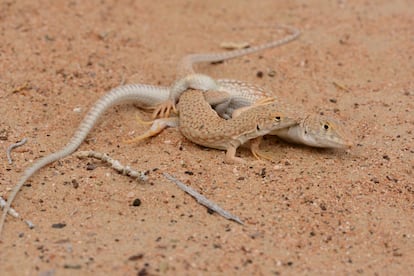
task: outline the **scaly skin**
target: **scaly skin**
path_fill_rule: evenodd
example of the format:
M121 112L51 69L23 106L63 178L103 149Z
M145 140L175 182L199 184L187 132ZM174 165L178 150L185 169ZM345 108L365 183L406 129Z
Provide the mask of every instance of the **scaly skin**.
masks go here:
M278 102L273 99L269 99L256 105L248 106L250 107L227 120L220 117L206 100L203 92L199 90L186 90L180 97L178 108L178 117L168 118L162 118L154 121L153 126L146 133L128 142L133 143L152 136L156 135L168 126L178 126L181 133L192 142L203 146L222 150L226 150L225 163L236 163L244 162L244 160L235 156L237 148L248 141L265 135L272 131L292 127L297 125L298 118L291 116L287 116L281 111L281 107ZM257 157L261 155L258 152L258 146L252 149L253 155Z
M197 144L208 147L227 151L225 161L227 163L244 162L242 158L235 157L237 148L249 140L265 135L268 133L279 129L288 128L297 124L297 118L292 118L285 115L280 109L280 105L275 101L270 102L259 106L254 106L243 112L239 115L230 119L226 120L218 116L217 114L205 100L202 92L197 90L188 90L181 95L178 107L179 111L179 128L181 133L189 140Z

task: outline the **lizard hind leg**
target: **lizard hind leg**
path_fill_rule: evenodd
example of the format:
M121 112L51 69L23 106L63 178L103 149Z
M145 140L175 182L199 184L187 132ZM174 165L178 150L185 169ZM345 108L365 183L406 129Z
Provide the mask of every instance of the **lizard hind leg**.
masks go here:
M236 118L237 117L242 113L250 109L265 105L271 104L275 102L277 100L273 97L268 97L260 99L251 105L238 108L234 110L232 114L232 118Z
M124 141L124 143L130 144L139 142L147 138L149 138L157 135L162 132L165 128L170 127L177 127L178 125L178 117L170 117L172 118L167 118L157 119L151 122L145 122L143 121L144 124L152 123L151 127L144 133L132 139Z

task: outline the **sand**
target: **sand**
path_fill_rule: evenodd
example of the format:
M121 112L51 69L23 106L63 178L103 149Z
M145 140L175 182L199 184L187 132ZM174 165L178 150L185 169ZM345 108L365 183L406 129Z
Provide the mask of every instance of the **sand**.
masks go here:
M300 39L285 46L218 64L199 64L197 71L216 77L242 80L264 87L283 100L310 113L322 113L343 121L355 141L355 146L349 150L323 150L288 144L273 137L267 137L261 147L275 156L275 162L258 162L245 148L237 152L248 164L228 165L223 163L224 152L200 147L183 138L177 129L168 129L155 138L133 145L122 142L145 131L147 126L136 124L136 114L149 120L150 114L131 105L121 105L106 112L79 149L104 152L135 169L149 172L147 183L139 183L117 173L101 162L91 159L81 160L71 156L44 168L31 178L15 200L14 207L25 219L30 219L36 226L31 230L20 220L8 218L0 244L1 275L158 275L162 274L197 275L226 274L263 275L332 274L407 275L414 270L414 9L412 1L264 1L102 1L22 1L5 0L0 3L0 146L0 195L6 197L26 167L39 157L49 154L65 145L91 105L110 89L123 82L168 85L176 79L176 67L180 59L188 53L219 51L222 42L259 44L284 35L271 27L278 23L291 25L303 30ZM162 172L168 172L243 220L243 226L212 214L162 176ZM5 152L7 147L25 137L29 138L27 144L13 151L14 164L8 164Z

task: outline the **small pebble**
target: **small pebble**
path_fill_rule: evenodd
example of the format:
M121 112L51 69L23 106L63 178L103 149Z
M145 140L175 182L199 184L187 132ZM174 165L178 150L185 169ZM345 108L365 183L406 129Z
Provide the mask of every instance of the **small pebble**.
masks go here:
M398 182L398 178L397 180L395 177L387 175L386 177L387 179L396 183Z
M86 169L89 170L95 170L97 167L97 165L93 163L88 163Z
M65 227L67 225L64 223L55 223L57 224L52 224L52 228L60 229Z
M137 255L133 255L128 258L129 261L136 261L142 259L144 255L142 254L135 254Z
M264 178L266 177L266 168L262 168L260 174L261 177Z
M83 110L82 109L81 107L77 107L73 109L74 112L79 113Z
M8 140L8 130L5 128L4 128L0 130L0 140Z
M272 168L275 170L281 170L282 167L280 165L276 165Z
M375 177L371 178L370 180L376 184L380 183L379 182L379 180Z
M133 201L132 206L137 207L141 205L141 200L138 198L137 198Z
M268 76L270 77L274 77L276 74L277 73L273 70L272 70L268 72Z
M74 179L70 182L72 182L73 188L77 189L79 186L79 184L76 179Z
M138 276L145 276L149 275L148 270L147 272L146 268L142 268L138 273Z
M77 264L65 264L64 267L64 269L81 269L81 265Z

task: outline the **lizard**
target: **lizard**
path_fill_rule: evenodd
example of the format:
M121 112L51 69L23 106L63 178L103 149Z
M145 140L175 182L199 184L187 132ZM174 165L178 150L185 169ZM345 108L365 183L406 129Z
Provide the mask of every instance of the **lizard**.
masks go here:
M222 118L213 110L211 106L204 98L203 91L189 89L185 91L180 97L178 108L178 117L174 117L163 119L172 122L177 125L182 135L194 143L215 149L226 150L225 162L230 164L233 163L245 163L243 159L235 156L237 148L248 141L262 136L274 130L288 128L297 124L297 118L286 116L281 110L280 104L275 99L267 99L252 106L248 109L227 120ZM260 156L257 147L251 147L253 155Z
M0 236L3 229L4 223L12 203L18 192L29 178L41 168L51 163L69 155L77 149L86 137L101 115L111 106L125 102L131 103L136 102L141 106L145 108L152 108L163 103L171 98L171 88L167 87L139 84L128 84L130 85L121 86L113 89L99 99L91 108L83 120L66 146L55 152L38 160L31 166L26 169L9 196L7 203L3 210L3 213L0 220ZM231 96L231 92L242 96L231 98L231 102L236 103L231 107L236 110L238 102L247 105L267 95L260 89L255 93L252 92L248 85L241 85L241 82L229 80L213 80L213 83L218 83L223 87L227 87L227 89L222 89ZM228 52L215 59L216 54L209 58L207 54L200 54L208 57L203 59L185 58L182 60L190 60L189 64L201 61L220 60L236 57L273 47L289 42L299 36L300 32L296 31L289 39L284 39L248 49L239 50ZM216 86L211 87L206 87L213 90ZM226 111L227 104L222 110ZM238 87L242 89L238 91ZM225 102L229 102L228 98Z
M296 123L287 127L283 127L272 130L260 136L268 134L275 135L288 142L314 147L343 149L352 147L353 143L351 139L342 124L337 120L321 115L312 115L296 110L291 106L275 98L270 97L263 98L255 102L244 98L242 99L249 105L235 109L229 107L224 110L225 114L232 113L229 118L237 118L242 114L250 110L268 103L269 102L276 102L280 111L287 117L292 119L295 118ZM202 140L199 140L197 135L190 132L197 133L197 126L201 124L197 121L209 122L212 118L204 117L205 111L193 113L185 112L188 118L184 119L173 117L157 119L145 122L138 117L140 123L151 124L151 126L145 133L127 141L127 143L136 143L147 138L157 135L167 127L178 127L183 135L188 139L196 144L203 145L203 141L208 137L221 137L226 132L221 129L217 129L220 131L211 131L212 127L208 128L209 133L203 132L205 139L199 134ZM216 101L221 102L222 97L228 99L228 94L220 95L224 92L210 91L204 92L204 100L205 104L214 106ZM260 157L273 160L271 157L259 152L258 150L261 139L257 138L251 146L251 150L256 159ZM181 104L183 94L180 98L178 113L181 117L180 109L189 110L185 107L189 103L187 95L185 104ZM208 144L204 145L208 147L216 148ZM239 99L237 96L232 99ZM183 127L186 131L182 131Z
M212 53L191 54L182 58L178 66L178 72L185 77L176 81L171 88L168 99L158 104L153 113L153 118L160 117L168 117L171 111L176 111L175 105L182 92L189 88L207 91L214 90L218 92L222 92L221 96L216 97L222 101L215 104L214 109L219 113L221 117L228 119L235 110L242 107L251 105L256 101L268 97L272 95L260 87L240 81L225 79L218 79L216 80L209 76L195 72L194 64L202 62L216 62L242 56L266 49L276 47L292 41L298 38L301 34L299 30L293 27L284 25L280 25L280 27L287 29L291 34L281 39L264 44L255 47L228 52ZM352 140L346 132L342 124L337 120L324 116L303 114L298 125L291 127L273 131L268 134L272 135L276 135L286 141L313 147L328 148L350 148L353 144ZM155 123L148 132L133 140L137 141L155 135L172 124L160 119L153 121ZM213 104L214 100L209 102Z

